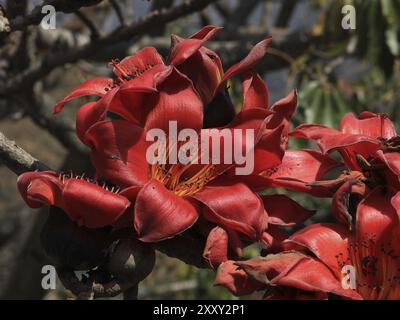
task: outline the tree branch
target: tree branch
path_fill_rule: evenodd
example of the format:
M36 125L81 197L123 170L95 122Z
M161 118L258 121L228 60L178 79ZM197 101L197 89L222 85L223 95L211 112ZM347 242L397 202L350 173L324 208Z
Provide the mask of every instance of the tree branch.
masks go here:
M74 48L66 52L61 52L54 54L50 54L46 57L40 63L21 73L8 81L4 86L0 87L0 96L4 96L13 93L19 92L22 87L30 86L36 81L47 75L53 70L58 67L84 59L96 54L97 51L115 43L129 40L142 33L146 33L150 30L189 14L202 10L209 4L218 0L191 0L186 1L179 5L167 10L155 11L145 18L115 31L88 44L77 48Z
M32 156L24 150L18 146L15 142L8 139L0 132L0 161L16 174L19 175L25 172L38 170L41 171L49 170L49 167Z

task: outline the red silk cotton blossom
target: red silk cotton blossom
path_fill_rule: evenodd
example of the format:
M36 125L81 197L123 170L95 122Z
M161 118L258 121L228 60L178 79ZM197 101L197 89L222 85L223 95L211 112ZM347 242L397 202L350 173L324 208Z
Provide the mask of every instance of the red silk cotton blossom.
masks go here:
M271 39L267 38L256 45L244 59L224 72L218 55L203 46L221 29L209 25L187 40L174 36L170 55L166 64L155 48L144 48L137 53L120 61L111 62L116 79L98 78L90 79L73 90L55 106L55 113L60 112L66 103L76 98L88 95L98 96L99 100L83 105L78 111L76 121L76 132L81 141L90 148L90 159L96 171L96 179L92 180L77 176L57 174L53 172L31 172L20 175L18 182L20 193L29 206L35 208L47 205L56 206L64 210L72 220L87 227L96 228L109 225L129 227L133 229L134 236L143 242L156 242L171 238L191 228L196 224L196 231L207 238L203 255L210 267L214 268L230 258L240 258L243 246L257 241L278 248L285 237L279 226L292 226L310 217L315 212L303 208L287 196L260 196L255 191L265 172L275 171L281 164L287 145L291 118L297 103L297 97L294 91L271 107L268 106L268 91L262 79L252 68L262 58ZM209 134L211 144L223 141L221 131L254 130L255 141L250 152L254 152L254 167L250 176L238 176L234 171L244 163L215 164L181 163L150 164L145 157L150 143L146 139L148 132L155 128L167 131L172 120L176 122L178 129L193 129L200 137L203 132ZM203 129L204 106L215 98L226 86L228 79L240 73L244 74L242 111L225 127ZM119 120L109 120L109 114L117 115ZM175 146L167 144L165 153ZM220 149L222 156L225 149L221 142ZM283 207L279 208L275 204L278 200Z

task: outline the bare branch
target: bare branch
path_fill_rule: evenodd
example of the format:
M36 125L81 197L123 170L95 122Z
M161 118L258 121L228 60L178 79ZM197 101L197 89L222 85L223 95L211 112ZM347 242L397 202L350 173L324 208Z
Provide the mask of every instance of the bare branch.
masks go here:
M47 75L53 70L68 63L72 63L89 57L95 54L99 50L119 42L130 40L134 37L165 24L184 16L201 10L211 3L217 0L191 0L186 1L179 5L166 10L156 11L145 18L122 28L116 30L110 34L88 44L78 48L74 48L66 52L61 52L54 54L50 54L40 63L21 73L8 81L4 86L0 87L0 96L18 92L23 87L31 86L36 81Z
M293 13L298 3L298 0L284 0L283 2L282 0L282 5L277 18L275 25L276 27L283 28L287 27L289 23Z
M16 174L19 175L25 172L30 171L40 170L41 171L49 169L45 164L36 159L24 150L18 146L15 142L8 139L0 131L0 161Z
M124 15L121 8L119 4L116 0L109 0L111 5L115 12L121 25L121 26L125 26L125 20Z
M98 31L97 28L93 22L82 12L78 10L75 13L76 16L86 25L90 32L91 38L93 40L99 39L100 35Z
M231 11L229 7L226 2L217 2L215 5L215 7L219 15L223 18L227 19L231 13Z

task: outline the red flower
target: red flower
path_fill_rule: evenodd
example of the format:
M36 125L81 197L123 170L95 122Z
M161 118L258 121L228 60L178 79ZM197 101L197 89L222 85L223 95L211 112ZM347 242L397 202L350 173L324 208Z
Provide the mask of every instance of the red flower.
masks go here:
M78 132L83 142L92 148L92 161L99 176L119 186L136 188L134 222L138 237L144 241L158 241L172 237L191 227L200 216L210 223L204 233L208 237L204 254L211 267L216 267L230 256L239 257L243 246L242 241L262 241L267 244L276 247L285 237L277 226L289 226L305 220L315 212L303 209L290 199L283 196L272 197L268 196L261 197L270 213L271 228L265 231L268 218L260 197L246 186L247 176L236 176L234 170L237 165L202 165L198 164L188 165L175 164L163 166L148 164L145 156L148 145L145 141L145 130L129 122L122 120L93 122L94 116L83 107L79 112L77 126ZM254 175L279 165L283 156L282 135L285 125L277 122L278 127L272 128L270 122L276 119L274 113L266 109L249 108L244 110L225 128L203 129L199 133L205 132L217 134L223 129L256 129L257 142L254 151ZM278 198L285 209L281 210L271 203ZM225 148L221 143L221 153Z
M179 163L162 165L158 164L150 165L145 158L148 145L145 140L145 130L129 122L121 120L102 121L93 125L87 130L83 141L92 148L91 158L99 176L121 187L137 187L139 191L135 200L134 224L140 240L152 242L163 240L182 232L192 226L196 221L200 213L215 224L222 225L233 232L238 232L254 240L261 237L267 217L265 213L261 199L238 179L221 175L233 165L193 164L184 165ZM239 115L239 119L234 121L231 128L249 127L254 119L248 115ZM269 135L262 138L268 139Z
M120 62L112 61L116 80L103 78L90 80L75 89L56 105L55 112L60 112L64 105L71 100L84 95L100 95L99 101L88 103L80 108L77 115L76 128L78 136L91 150L91 160L96 170L96 178L123 189L118 195L103 189L94 183L84 182L76 190L77 194L66 203L66 186L79 180L72 177L66 182L52 173L21 176L20 190L28 204L34 206L47 204L62 208L73 220L90 227L96 227L113 224L119 226L134 226L137 238L146 242L155 242L173 237L190 228L199 220L196 228L207 239L203 255L210 266L215 268L225 260L240 257L243 246L250 242L260 241L276 250L281 249L280 244L287 236L279 227L294 225L310 217L314 212L303 208L286 196L260 196L248 187L266 173L280 167L288 141L289 123L296 106L297 97L294 91L268 109L268 91L261 77L252 70L253 65L265 54L270 38L258 43L244 59L224 72L218 55L202 46L220 29L214 27L206 27L189 39L173 38L173 44L167 66L154 48L146 48ZM251 176L237 176L234 170L247 165L242 163L224 164L149 164L146 157L149 145L145 138L150 129L155 128L167 131L171 120L177 121L178 130L192 128L200 135L208 132L211 143L216 143L211 137L220 134L222 130L255 129L255 146L250 150L246 149L246 136L242 134L242 149L254 153L254 168ZM221 128L203 129L203 103L208 103L225 90L227 79L244 71L243 93L244 97L242 110L228 126ZM103 203L94 200L104 194L102 201L110 200L110 204L102 206L101 211L95 208ZM123 119L111 121L107 119L108 111L119 115ZM226 158L225 145L220 143L221 159ZM30 188L37 181L49 187L43 188ZM167 145L166 155L175 145ZM35 196L35 203L30 202L32 191ZM279 209L275 204L278 200L283 207ZM119 201L126 205L120 210ZM200 140L198 155L202 152ZM44 196L47 201L37 201ZM81 200L79 194L85 195Z

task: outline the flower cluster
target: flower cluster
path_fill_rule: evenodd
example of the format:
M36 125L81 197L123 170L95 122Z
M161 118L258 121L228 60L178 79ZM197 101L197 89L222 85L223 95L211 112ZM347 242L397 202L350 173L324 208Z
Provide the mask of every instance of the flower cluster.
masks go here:
M365 112L358 117L350 113L342 119L339 131L319 125L301 125L289 134L293 137L314 140L325 155L336 150L342 160L339 164L343 170L337 178L307 182L299 180L284 179L280 184L294 190L302 191L317 197L332 197L331 213L336 219L337 223L314 223L300 229L282 242L280 251L245 261L227 261L218 270L217 283L225 286L237 295L246 294L259 290L264 290L266 299L326 299L332 295L352 299L400 299L400 227L399 223L400 203L400 191L399 187L400 163L399 140L394 126L386 116ZM331 163L321 164L323 168Z
M93 78L76 87L54 107L58 114L69 101L87 95L98 96L97 100L81 106L76 116L76 131L79 138L90 150L90 158L96 173L93 178L53 172L27 172L18 177L18 189L29 207L56 206L78 225L96 229L108 226L116 230L127 229L131 237L146 243L160 242L186 234L203 240L204 250L199 253L210 268L217 270L216 284L224 285L237 296L263 290L266 298L326 298L331 294L354 299L370 299L400 298L399 223L397 209L400 205L400 157L398 150L400 143L394 126L385 116L364 112L357 119L352 113L345 116L338 131L319 125L302 125L291 132L290 122L297 104L297 93L293 91L270 107L267 86L253 68L265 54L272 38L267 38L255 45L245 58L225 71L219 55L205 47L206 43L222 29L209 25L187 39L172 35L170 54L165 61L155 48L147 47L121 61L112 60L113 78ZM251 149L254 163L251 175L238 175L235 170L244 163L209 163L169 161L165 163L149 163L146 154L150 145L146 135L154 128L167 131L171 122L176 123L179 130L190 129L217 139L210 139L211 147L219 149L221 158L227 157L226 140L221 132L253 130L255 139ZM309 225L290 235L285 232L285 227L300 226L316 212L306 209L286 195L260 192L279 187L319 197L332 197L332 213L338 223ZM235 115L227 87L228 80L236 76L241 76L243 97L241 110ZM289 137L316 141L320 149L288 150ZM252 243L262 244L262 256L248 260L243 259L242 249ZM357 276L355 282L342 273L347 266L353 267ZM164 151L167 159L176 145L168 143ZM342 169L340 175L330 180L325 176L337 172L337 167ZM247 153L246 137L242 135L243 148ZM185 250L185 237L180 250ZM341 156L333 158L334 150ZM193 154L204 152L196 149Z

